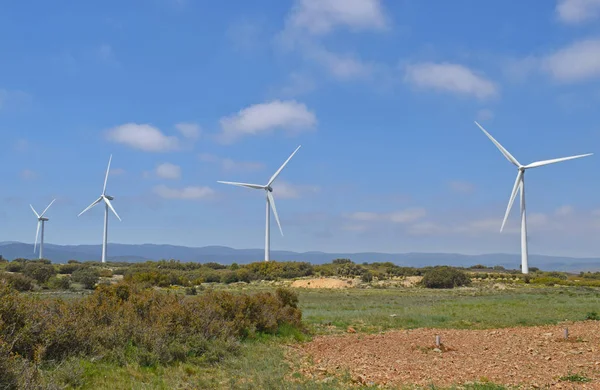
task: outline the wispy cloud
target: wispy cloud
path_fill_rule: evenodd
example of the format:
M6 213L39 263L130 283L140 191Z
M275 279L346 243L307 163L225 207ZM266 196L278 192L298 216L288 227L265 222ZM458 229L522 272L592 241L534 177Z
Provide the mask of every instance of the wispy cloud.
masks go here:
M179 123L174 126L184 138L191 140L195 140L199 138L201 133L201 128L198 124L194 123Z
M462 95L475 97L479 99L487 99L498 95L499 91L497 85L480 73L474 71L463 65L445 62L441 63L424 62L407 65L405 68L405 81L415 86L420 88L452 93Z
M276 198L281 199L289 199L300 198L309 195L318 193L321 189L317 186L305 185L298 185L283 181L277 181L273 186L274 190L273 192Z
M464 181L458 180L453 180L455 181L450 181L448 184L451 190L455 192L464 194L468 194L472 193L475 189L475 187L472 183Z
M3 111L21 108L31 103L33 99L31 95L23 91L17 90L12 90L4 89L0 88L0 113Z
M234 172L250 172L262 170L264 168L264 164L259 162L245 161L237 161L230 158L222 158L215 155L206 153L199 154L199 159L204 162L214 163L219 165L223 171Z
M29 169L25 169L20 172L20 177L24 180L33 180L37 178L37 173Z
M168 199L193 200L203 200L212 198L215 192L212 188L199 186L191 186L180 188L172 188L165 185L159 185L154 188L154 193L163 198Z
M494 113L492 110L488 109L482 109L477 112L476 116L476 120L480 122L483 122L491 120L494 118Z
M276 130L284 130L294 132L309 130L313 129L317 123L316 115L303 104L292 100L287 101L276 100L268 102L252 105L241 110L237 113L220 119L221 132L218 137L221 142L230 143L235 141L244 136L255 135L270 133Z
M165 152L175 150L179 148L179 141L176 137L163 134L158 128L148 124L127 123L110 129L106 134L106 139L112 142L122 144L137 149L148 152Z
M313 35L322 35L327 34L336 28L343 27L349 28L356 31L365 30L383 30L389 25L381 2L380 0L297 0L288 17L286 23L286 29L302 30Z
M558 0L556 7L556 12L560 21L567 24L580 24L600 18L600 0Z
M404 224L420 220L427 215L427 211L423 208L408 208L408 209L386 213L380 213L360 211L345 215L346 218L354 221L365 222L388 222Z
M177 165L170 163L161 163L156 168L156 175L160 178L172 180L176 180L181 178L181 167Z
M588 39L576 42L553 53L547 56L541 60L541 66L543 70L550 74L553 79L562 82L579 82L594 78L600 78L600 38L596 39Z

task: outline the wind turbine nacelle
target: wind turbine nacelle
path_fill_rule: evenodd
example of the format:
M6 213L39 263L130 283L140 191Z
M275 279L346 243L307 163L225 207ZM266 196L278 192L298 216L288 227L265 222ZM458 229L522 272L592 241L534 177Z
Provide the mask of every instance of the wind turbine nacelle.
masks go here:
M45 217L41 217L43 218L39 218L39 221L45 221L43 222L48 221L49 221L49 219Z
M107 195L104 196L110 201L114 200L114 197Z
M267 186L269 187L266 187L266 190L270 192L273 192L273 188L271 186Z

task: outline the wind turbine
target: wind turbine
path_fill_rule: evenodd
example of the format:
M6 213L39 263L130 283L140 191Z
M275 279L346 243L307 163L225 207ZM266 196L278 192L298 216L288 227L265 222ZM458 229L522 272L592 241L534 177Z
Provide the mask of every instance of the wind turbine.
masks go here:
M102 263L106 262L107 245L108 225L108 218L109 212L108 213L109 208L121 222L121 219L110 202L115 198L106 194L106 190L112 156L112 154L109 159L108 167L106 172L104 184L103 191L99 198L91 204L78 215L78 217L99 203L104 202L105 206L104 223L103 239L102 252Z
M34 248L34 254L36 250L38 237L40 232L40 225L41 227L41 237L40 244L39 259L43 259L43 250L44 240L45 222L49 220L48 218L44 217L45 214L53 203L57 200L55 198L44 210L41 214L38 214L32 205L30 204L32 210L36 216L38 220Z
M527 169L539 167L564 161L575 159L592 155L593 153L553 159L534 162L527 165L522 165L497 141L475 120L475 123L495 145L505 157L510 162L515 165L518 169L517 175L510 198L500 230L502 232L515 199L518 191L520 188L521 220L521 268L523 274L529 274L528 261L527 232L526 219L525 192L524 174Z
M245 187L253 189L266 190L266 219L265 242L265 262L268 262L270 258L270 209L272 209L281 234L283 237L283 233L276 208L274 198L272 194L273 190L272 185L275 180L291 159L301 147L301 145L296 148L296 149L281 166L272 176L266 185L252 184L235 182L219 181L219 183Z

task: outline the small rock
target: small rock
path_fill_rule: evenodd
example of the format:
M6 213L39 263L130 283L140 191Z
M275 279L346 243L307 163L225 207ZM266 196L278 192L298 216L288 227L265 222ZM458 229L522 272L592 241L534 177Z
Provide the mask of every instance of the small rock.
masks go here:
M442 351L442 350L438 348L434 348L433 351L436 352L441 353Z
M390 317L397 317L397 314L391 314Z

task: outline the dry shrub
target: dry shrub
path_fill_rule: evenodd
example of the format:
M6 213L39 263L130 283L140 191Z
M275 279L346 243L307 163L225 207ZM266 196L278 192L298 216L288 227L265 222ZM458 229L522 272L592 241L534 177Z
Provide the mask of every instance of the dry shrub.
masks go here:
M0 346L8 346L6 351L0 349L10 364L16 364L16 353L31 364L47 361L59 362L74 356L100 356L110 360L125 363L132 360L147 366L185 360L192 357L211 362L218 361L235 350L239 341L260 332L274 334L283 326L302 327L300 310L296 308L297 298L294 293L287 290L249 295L210 291L196 296L188 296L142 288L136 284L121 283L109 286L100 284L92 294L77 300L63 300L55 298L43 298L19 294L5 282L0 281Z

